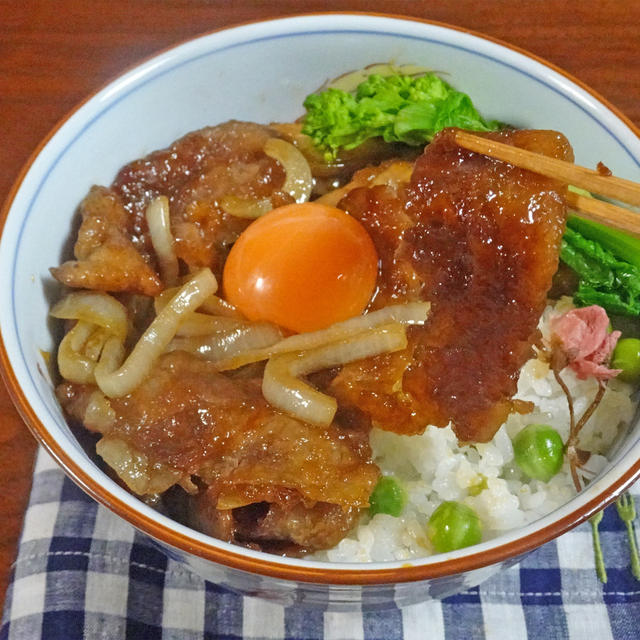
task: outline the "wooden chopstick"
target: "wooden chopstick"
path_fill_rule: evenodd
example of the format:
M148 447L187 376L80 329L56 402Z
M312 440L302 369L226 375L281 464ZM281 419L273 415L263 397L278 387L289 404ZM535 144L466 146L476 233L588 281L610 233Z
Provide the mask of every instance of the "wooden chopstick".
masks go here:
M640 184L613 176L604 176L593 170L578 165L478 136L460 130L456 135L457 142L462 146L470 150L499 159L529 170L608 197L640 207Z
M465 131L457 131L456 138L457 143L466 149L492 157L531 171L628 204L640 206L640 184L613 176L603 176L596 171L567 162L472 134ZM626 209L588 197L571 193L568 198L570 206L580 210L586 217L635 234L640 235L640 215Z
M567 194L567 201L571 209L579 212L582 217L596 221L618 229L634 235L640 236L640 215L630 210L593 198L569 191Z

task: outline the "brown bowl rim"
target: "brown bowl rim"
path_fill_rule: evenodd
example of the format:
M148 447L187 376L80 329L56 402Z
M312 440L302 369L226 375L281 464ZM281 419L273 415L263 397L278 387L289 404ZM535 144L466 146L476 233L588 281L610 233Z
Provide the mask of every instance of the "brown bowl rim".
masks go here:
M269 577L307 583L342 585L379 585L414 582L458 574L495 564L527 553L578 525L609 504L640 476L640 459L608 487L579 508L545 527L526 536L486 550L438 562L414 565L409 562L401 567L368 569L331 567L282 564L277 557L264 553L257 557L247 556L231 547L221 548L202 542L170 528L139 512L112 494L79 467L54 439L34 411L19 385L0 331L0 371L14 405L37 441L46 449L71 479L93 498L138 529L159 541L205 560L230 568ZM519 47L473 30L437 21L391 13L348 11L329 11L290 14L276 17L235 23L190 37L162 49L127 68L80 102L57 123L31 154L12 186L0 212L0 238L16 194L34 161L53 136L77 111L100 91L125 73L166 52L196 39L237 27L295 18L341 16L378 17L419 23L465 33L511 50L543 65L574 83L610 110L640 138L640 129L616 107L590 87L564 70L538 56Z

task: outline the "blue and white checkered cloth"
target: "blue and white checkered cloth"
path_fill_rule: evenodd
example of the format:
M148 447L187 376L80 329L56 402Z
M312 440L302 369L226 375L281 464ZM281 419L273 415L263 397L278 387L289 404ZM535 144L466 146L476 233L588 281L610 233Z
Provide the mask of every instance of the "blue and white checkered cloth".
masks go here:
M255 598L243 597L206 582L163 554L127 524L89 498L59 470L43 450L38 455L32 493L0 631L0 640L115 640L119 639L314 640L395 640L584 639L595 640L640 638L640 583L631 575L626 531L613 506L607 508L600 529L609 582L601 584L595 573L590 525L583 525L535 551L518 565L491 578L478 587L446 599L382 612L373 610L345 613L281 606Z

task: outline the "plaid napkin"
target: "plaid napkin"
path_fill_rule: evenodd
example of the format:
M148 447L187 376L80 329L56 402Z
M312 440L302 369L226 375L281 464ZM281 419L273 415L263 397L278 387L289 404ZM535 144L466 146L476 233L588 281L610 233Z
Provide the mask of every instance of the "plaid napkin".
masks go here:
M608 507L599 527L608 578L606 585L598 580L595 569L590 524L583 525L535 551L515 567L502 572L475 588L447 599L386 611L364 609L354 614L280 606L263 600L239 596L205 581L163 554L134 529L94 502L66 478L45 452L39 451L33 489L0 630L0 640L114 640L122 638L193 640L197 639L250 640L276 639L317 640L503 639L516 640L524 638L606 640L640 638L640 583L631 574L627 532L614 507Z

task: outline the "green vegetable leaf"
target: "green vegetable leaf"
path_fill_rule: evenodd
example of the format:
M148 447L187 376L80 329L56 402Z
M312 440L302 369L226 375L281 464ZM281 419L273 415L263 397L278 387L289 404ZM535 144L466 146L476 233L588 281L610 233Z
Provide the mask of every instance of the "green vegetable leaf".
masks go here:
M596 241L603 247L611 252L619 259L629 263L640 269L640 238L636 237L617 229L615 229L594 221L585 219L575 215L570 215L567 221L567 226L576 231L586 238ZM570 187L571 190L578 191L575 187ZM584 194L589 192L579 191Z
M473 105L469 96L454 89L432 72L418 77L399 74L385 76L373 74L357 87L355 95L333 88L308 96L304 103L306 110L302 132L311 137L315 145L324 150L328 159L335 159L339 149L353 149L369 138L381 137L388 142L401 142L415 146L422 145L430 141L437 132L446 127L454 126L477 131L488 131L500 128L499 122L484 120Z
M601 306L611 313L621 315L640 315L640 269L632 264L619 259L611 252L596 241L587 239L580 233L568 226L563 237L560 258L579 275L578 289L574 295L574 299L581 306L596 304Z

